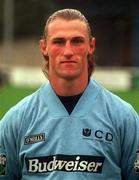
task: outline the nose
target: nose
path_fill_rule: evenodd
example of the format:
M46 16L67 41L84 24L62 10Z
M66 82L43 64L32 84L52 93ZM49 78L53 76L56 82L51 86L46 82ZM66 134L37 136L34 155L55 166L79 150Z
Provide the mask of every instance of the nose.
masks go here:
M64 56L68 57L68 58L72 56L73 55L73 51L70 41L68 41L65 43L64 52Z

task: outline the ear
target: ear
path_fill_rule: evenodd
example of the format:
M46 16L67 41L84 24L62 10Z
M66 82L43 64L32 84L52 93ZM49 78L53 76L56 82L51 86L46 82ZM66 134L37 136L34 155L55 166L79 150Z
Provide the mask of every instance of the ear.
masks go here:
M39 43L40 50L43 55L43 56L47 56L48 55L46 42L42 39L41 39Z
M94 37L93 36L90 42L90 46L89 49L88 53L89 51L89 54L93 54L95 50L95 45L96 41Z

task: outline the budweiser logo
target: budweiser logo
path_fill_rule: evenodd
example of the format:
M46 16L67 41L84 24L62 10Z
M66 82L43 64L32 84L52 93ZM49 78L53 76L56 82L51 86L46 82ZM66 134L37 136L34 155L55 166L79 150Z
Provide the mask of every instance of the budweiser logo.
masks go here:
M82 172L97 173L101 173L103 165L105 159L104 157L94 156L75 155L74 156L64 155L54 155L54 156L36 157L31 158L27 158L25 159L28 173L45 173L55 171L59 171L76 172Z

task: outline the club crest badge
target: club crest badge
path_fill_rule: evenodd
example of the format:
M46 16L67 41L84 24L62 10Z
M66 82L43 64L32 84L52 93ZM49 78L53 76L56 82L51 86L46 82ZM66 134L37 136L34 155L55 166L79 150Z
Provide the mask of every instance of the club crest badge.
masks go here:
M136 152L137 156L136 154L136 160L134 164L134 168L136 173L139 173L139 148Z
M0 154L0 176L2 176L6 175L6 155L4 154Z
M84 128L82 132L83 136L88 137L91 135L91 129L86 128L85 130Z

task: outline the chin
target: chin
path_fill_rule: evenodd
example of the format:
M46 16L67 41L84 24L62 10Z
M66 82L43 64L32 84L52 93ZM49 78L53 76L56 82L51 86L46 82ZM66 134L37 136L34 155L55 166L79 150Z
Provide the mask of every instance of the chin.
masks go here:
M79 75L75 74L63 74L61 77L66 80L72 80L77 79L78 76L79 78Z
M81 71L77 70L79 71L75 70L77 71L70 70L67 70L63 71L57 71L57 75L61 78L69 80L72 80L77 78L81 75Z

